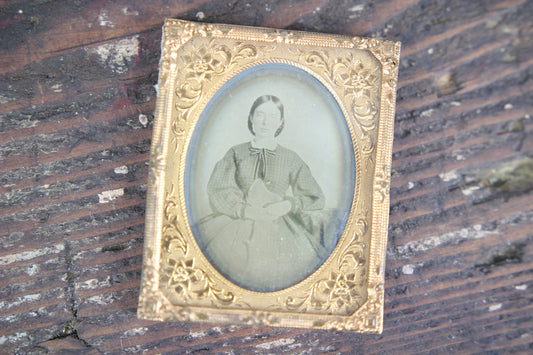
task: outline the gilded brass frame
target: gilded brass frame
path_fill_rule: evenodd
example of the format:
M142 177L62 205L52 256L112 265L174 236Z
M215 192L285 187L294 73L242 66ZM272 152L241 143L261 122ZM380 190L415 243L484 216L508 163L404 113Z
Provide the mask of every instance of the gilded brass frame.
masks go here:
M374 333L381 333L383 316L384 270L389 208L389 188L395 100L400 43L383 40L227 25L203 24L177 20L167 20L164 25L161 62L149 174L142 279L138 316L143 319L217 322L340 330ZM239 72L254 65L269 62L291 64L310 73L328 88L342 109L351 135L356 163L357 182L349 218L341 238L333 252L317 271L303 281L284 290L273 292L253 292L234 285L212 267L200 250L191 231L185 206L184 187L185 160L194 128L203 109L209 100L224 83ZM180 293L168 288L162 277L176 283L181 282ZM167 261L172 260L172 271Z

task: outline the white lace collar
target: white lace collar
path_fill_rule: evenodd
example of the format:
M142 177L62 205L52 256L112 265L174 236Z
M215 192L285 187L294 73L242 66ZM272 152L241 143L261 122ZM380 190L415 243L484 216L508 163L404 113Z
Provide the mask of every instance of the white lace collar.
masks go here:
M273 150L272 151L276 149L278 145L277 141L273 139L271 140L265 141L258 144L254 138L251 142L251 146L254 148L263 149Z

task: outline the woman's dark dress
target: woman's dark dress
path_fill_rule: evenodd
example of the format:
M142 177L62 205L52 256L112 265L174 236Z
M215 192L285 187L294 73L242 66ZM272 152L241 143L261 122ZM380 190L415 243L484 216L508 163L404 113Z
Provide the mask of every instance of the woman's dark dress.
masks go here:
M218 270L228 278L244 288L262 291L271 291L287 287L304 278L318 266L324 256L325 250L323 243L324 197L321 189L311 174L310 169L295 152L278 145L274 150L254 148L250 142L232 147L215 166L208 184L209 201L214 213L203 220L198 226L207 257ZM288 199L292 205L291 211L285 215L270 221L258 221L246 218L244 211L247 204L262 205Z

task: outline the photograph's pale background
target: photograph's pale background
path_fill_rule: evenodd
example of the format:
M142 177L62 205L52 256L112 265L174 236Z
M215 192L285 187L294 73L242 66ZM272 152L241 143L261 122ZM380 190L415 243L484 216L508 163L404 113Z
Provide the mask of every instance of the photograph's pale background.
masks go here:
M190 174L187 189L190 193L188 208L193 221L200 219L211 213L207 193L207 185L215 164L221 159L231 147L252 140L253 136L248 128L248 114L253 103L260 95L274 95L280 99L284 107L285 126L277 138L279 144L297 153L308 166L325 195L326 208L349 209L353 192L353 153L352 142L341 111L331 93L319 82L310 75L295 67L281 64L264 64L246 70L228 81L211 100L199 119L193 138L187 164L187 170Z

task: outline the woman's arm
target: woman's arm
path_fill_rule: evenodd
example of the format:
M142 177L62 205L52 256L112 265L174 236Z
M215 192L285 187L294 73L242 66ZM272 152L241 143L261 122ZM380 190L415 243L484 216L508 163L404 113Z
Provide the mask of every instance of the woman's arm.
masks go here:
M244 206L244 194L238 186L236 180L236 159L234 150L230 149L225 155L215 166L208 183L207 190L211 207L214 212L224 214L234 218L242 218Z
M292 211L309 210L320 210L324 208L325 204L325 200L324 195L320 187L312 175L310 169L304 162L300 160L300 164L297 165L298 167L295 172L292 181L292 188L294 197L292 199Z

